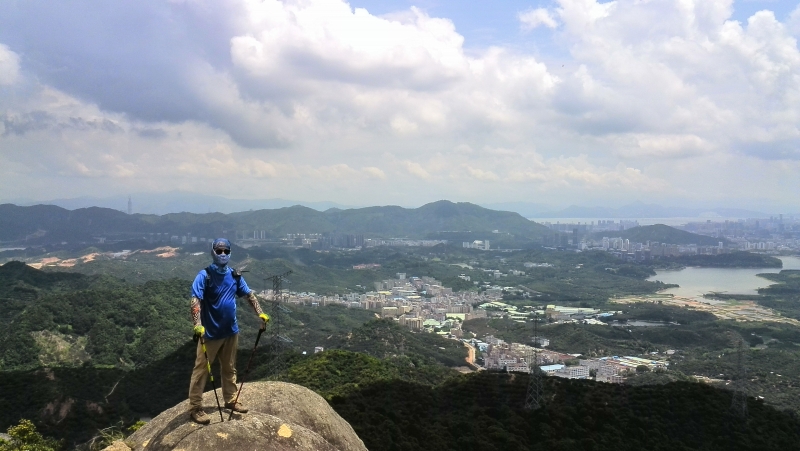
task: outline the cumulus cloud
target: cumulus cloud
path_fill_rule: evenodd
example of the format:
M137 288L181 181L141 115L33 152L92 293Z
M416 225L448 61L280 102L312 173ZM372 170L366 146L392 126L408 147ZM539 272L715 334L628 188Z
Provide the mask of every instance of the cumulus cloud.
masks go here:
M790 14L787 23L787 27L790 33L796 37L800 37L800 3Z
M631 134L620 137L611 136L609 139L617 155L627 158L655 158L662 159L691 157L715 150L715 145L698 136L689 134L683 135L661 135L651 134L635 135Z
M309 76L321 78L326 81L336 80L346 83L370 84L388 86L412 86L422 89L437 89L459 77L466 63L461 47L463 40L450 20L432 18L413 7L407 23L373 16L363 9L353 9L346 3L337 1L315 0L304 2L281 2L274 0L246 2L248 18L247 33L231 38L231 52L233 63L248 74L258 78L274 76L301 69Z
M10 85L15 83L19 77L19 56L14 52L10 50L7 46L0 44L0 86L5 85Z
M409 175L410 174L417 178L425 180L431 180L432 176L427 170L422 167L419 163L410 161L404 161L403 166Z
M520 22L523 30L531 30L540 26L544 26L552 29L557 27L558 23L548 10L544 8L537 8L518 13L518 19Z
M0 17L0 155L6 167L1 188L25 189L10 171L28 171L58 177L114 178L164 189L193 189L202 180L237 168L242 177L228 189L280 189L315 198L333 186L354 197L368 195L371 203L397 202L410 196L389 188L395 181L423 200L452 196L500 201L531 188L559 197L590 189L599 198L629 196L632 189L662 196L698 181L665 176L704 164L707 171L761 160L761 170L780 178L800 157L800 53L797 42L800 7L783 22L767 9L741 22L732 20L733 1L556 0L552 7L524 10L516 16L522 29L551 34L557 56L516 45L471 48L450 19L433 17L417 7L381 17L340 0L226 0L219 2L119 2L112 7L79 1L66 5L34 0L11 4ZM724 187L726 173L702 179ZM733 187L746 194L760 186L755 182ZM480 190L464 180L482 181Z
M379 168L375 167L365 167L361 170L371 178L383 180L386 179L386 175L384 171Z
M533 182L541 187L550 188L556 188L577 187L588 190L618 189L657 192L667 189L670 185L663 180L654 179L643 174L641 170L620 163L615 168L602 168L592 166L583 155L577 158L553 159L532 167L513 170L509 175L509 179L516 182Z
M473 178L481 181L492 182L498 181L500 179L495 173L491 171L478 168L474 168L468 165L464 165L466 172Z

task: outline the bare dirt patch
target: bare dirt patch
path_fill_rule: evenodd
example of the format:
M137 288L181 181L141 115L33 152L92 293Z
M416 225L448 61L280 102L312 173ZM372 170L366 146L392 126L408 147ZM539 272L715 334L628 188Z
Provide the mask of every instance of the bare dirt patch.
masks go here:
M145 253L156 253L156 257L166 258L175 257L179 249L174 247L164 246L165 247L160 247L150 250L142 250L138 252Z
M42 416L54 418L56 423L61 422L69 413L76 400L68 397L65 401L54 400L47 404L42 411Z
M48 367L55 366L77 366L91 359L90 355L86 350L87 338L48 331L31 332L31 334L41 350L39 356L39 360L42 366Z

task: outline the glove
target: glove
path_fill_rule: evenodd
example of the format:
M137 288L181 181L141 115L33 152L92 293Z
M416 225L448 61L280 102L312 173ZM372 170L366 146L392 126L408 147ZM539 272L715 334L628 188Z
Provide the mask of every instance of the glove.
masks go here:
M266 328L266 324L270 321L270 317L265 313L261 313L259 316L259 318L263 320L262 330L264 330Z
M199 339L205 332L205 328L201 325L198 325L194 326L193 331L195 339Z

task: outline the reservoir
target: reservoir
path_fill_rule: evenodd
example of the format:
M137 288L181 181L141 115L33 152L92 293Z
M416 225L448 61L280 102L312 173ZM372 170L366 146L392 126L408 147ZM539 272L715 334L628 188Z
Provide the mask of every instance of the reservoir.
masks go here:
M777 273L784 269L791 269L800 270L800 257L779 257L783 263L783 268L711 268L689 267L679 270L657 270L656 275L646 279L650 281L658 280L665 283L678 284L679 288L671 288L661 292L673 295L701 300L704 293L717 292L729 294L757 294L757 289L768 286L774 282L755 276L761 273Z

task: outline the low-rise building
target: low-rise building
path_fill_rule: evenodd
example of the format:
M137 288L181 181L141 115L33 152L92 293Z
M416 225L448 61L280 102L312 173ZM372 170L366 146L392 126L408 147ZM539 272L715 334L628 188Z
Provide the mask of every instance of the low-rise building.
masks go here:
M589 377L589 368L584 366L566 366L554 372L553 376L573 379L585 379Z
M551 365L539 366L540 370L548 375L552 375L557 371L565 367L563 364L555 364Z

